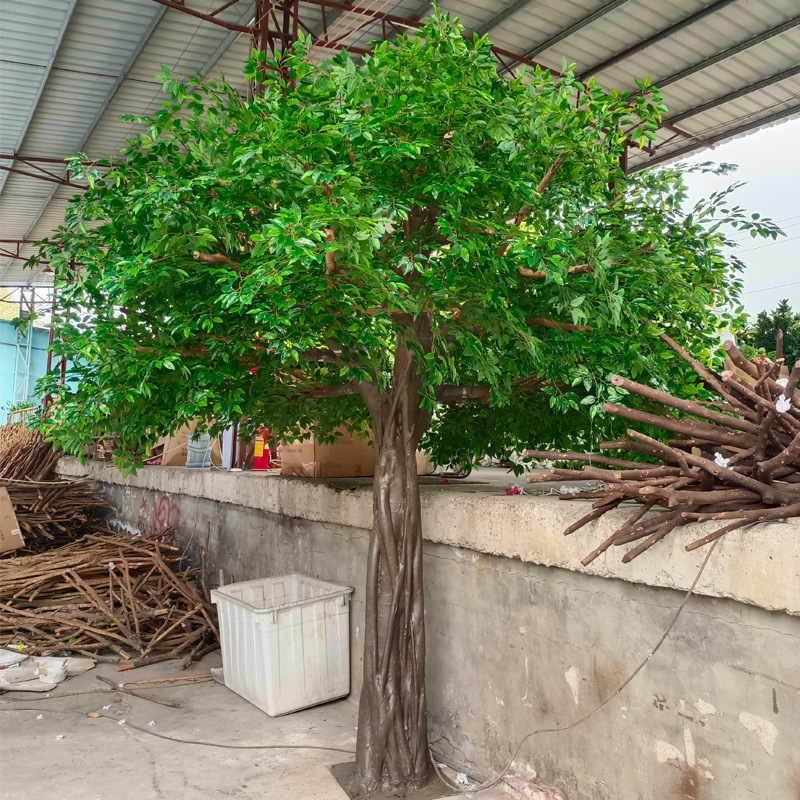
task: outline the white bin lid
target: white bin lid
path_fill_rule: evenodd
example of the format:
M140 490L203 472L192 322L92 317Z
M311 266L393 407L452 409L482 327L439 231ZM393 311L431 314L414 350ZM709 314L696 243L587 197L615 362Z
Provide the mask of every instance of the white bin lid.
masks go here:
M270 613L275 611L342 597L349 597L353 591L353 587L328 582L297 573L286 575L228 584L211 591L211 599L215 604L219 600L228 601L245 608L254 613Z

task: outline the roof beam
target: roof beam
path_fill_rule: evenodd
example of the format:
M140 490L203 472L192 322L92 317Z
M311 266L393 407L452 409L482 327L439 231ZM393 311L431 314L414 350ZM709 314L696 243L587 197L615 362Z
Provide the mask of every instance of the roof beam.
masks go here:
M74 184L65 178L60 178L49 174L41 174L30 172L13 167L8 167L0 164L0 169L6 173L11 173L52 183L63 186L71 187L80 190L85 190L87 187Z
M573 34L622 5L629 0L613 0L594 12L578 20L574 24L559 32L546 41L536 46L524 54L523 58L531 59ZM515 3L507 12L497 15L496 20L490 21L493 27L501 22L507 17L529 4L529 1ZM509 72L519 63L526 63L520 59L516 59L502 70ZM481 33L488 31L490 27L484 26Z
M182 12L230 30L244 33L251 32L252 28L249 26L245 26L219 19L211 14L206 14L195 10L182 3L176 2L173 0L152 0L155 2L167 8ZM223 9L217 9L216 14Z
M796 115L800 115L800 104L798 104L778 111L768 116L756 119L725 132L718 136L706 137L706 140L716 145L753 130L779 122ZM649 168L657 166L662 163L675 160L684 155L695 153L696 147L688 145L678 150L663 154L644 162L637 164L631 168L631 172L636 172Z
M588 25L606 15L628 1L629 0L613 0L587 16L582 18L576 22L526 53L526 57L532 57L554 46L566 38L578 32Z
M161 9L156 13L131 54L122 71L104 99L94 118L89 125L80 145L76 150L80 151L86 144L106 109L116 94L125 78L132 68L135 62L152 36L166 12L166 9ZM54 187L44 200L40 209L29 226L24 238L30 238L33 231L52 200L58 187ZM0 284L7 274L9 267L0 276Z
M800 16L791 19L776 27L770 29L747 40L729 48L696 64L662 79L653 82L660 89L699 72L711 66L790 30L800 24Z
M577 79L582 82L589 77L621 61L687 27L701 19L729 5L738 0L715 0L715 2L641 41L621 52L610 57L580 74Z
M715 148L713 143L694 134L687 132L682 129L677 127L668 121L662 121L659 126L677 135L695 142L695 143L707 148L711 149Z
M19 154L0 154L0 160L23 161L32 163L67 164L67 159L51 157L45 157L23 156Z
M782 81L800 74L800 65L799 65L744 87L721 97L682 112L667 119L663 123L675 124L685 119L695 116L704 112Z
M31 124L32 120L57 56L59 50L77 4L77 0L71 0L71 2L58 33L56 43L50 55L39 87L36 96L33 101L26 121L21 134L13 148L16 153L22 146ZM0 175L0 192L1 194L8 176L8 171Z
M352 5L334 0L300 0L304 3L317 6L326 9L332 9L361 16L365 16L378 21L382 20L404 27L416 30L421 27L421 20L417 17L402 17L390 14L385 14L375 10Z
M511 6L493 16L476 31L479 36L483 36L508 18L531 4L534 0L517 0Z
M5 160L16 161L25 163L29 165L40 164L57 164L66 166L74 159L68 158L45 157L16 154L0 154L0 161ZM85 166L90 166L100 168L105 168L119 165L124 162L110 162L107 164L100 165L93 161L82 161L80 162Z

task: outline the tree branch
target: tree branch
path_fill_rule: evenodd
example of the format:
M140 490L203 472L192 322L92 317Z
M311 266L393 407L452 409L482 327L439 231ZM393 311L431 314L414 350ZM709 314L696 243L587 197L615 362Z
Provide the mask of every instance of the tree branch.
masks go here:
M536 280L544 280L547 276L547 272L544 270L540 270L534 271L520 266L517 271L523 277ZM575 275L589 273L593 272L593 266L590 264L582 264L568 268L568 275Z
M224 264L232 266L237 266L231 259L222 253L210 254L202 253L198 251L194 251L192 255L194 259L203 264Z
M341 356L332 350L321 348L311 348L299 353L299 356L302 360L312 362L319 362L337 365L338 366L347 365Z
M325 253L326 275L332 275L338 272L334 251L326 251ZM322 229L325 235L325 242L332 243L336 241L334 229L331 227Z
M586 325L579 325L552 320L548 318L538 317L534 317L525 319L526 324L530 326L537 326L576 332L589 332L593 330L592 326Z
M558 156L547 170L539 184L537 185L536 192L539 196L543 193L560 167L566 159L566 156ZM531 204L525 204L518 212L513 222L514 227L519 226L532 209Z
M546 171L542 179L537 186L536 193L541 196L548 186L556 173L565 160L567 156L558 156ZM519 210L511 223L512 227L518 227L524 220L527 215L531 212L532 208L531 204L524 204ZM497 252L498 256L503 256L510 245L510 242L505 242L499 246Z
M463 386L443 385L436 388L435 395L438 402L446 404L461 402L472 402L489 403L490 391L489 387L473 386Z
M316 384L302 393L304 397L314 399L318 399L350 395L359 394L360 390L360 385L358 381L353 380L344 384L332 385Z

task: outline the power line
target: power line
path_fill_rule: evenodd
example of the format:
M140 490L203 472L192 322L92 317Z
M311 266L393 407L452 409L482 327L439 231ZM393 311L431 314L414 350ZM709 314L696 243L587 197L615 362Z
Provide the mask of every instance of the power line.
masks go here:
M742 232L736 236L731 238L731 242L742 242L750 240L756 237L752 237L749 233ZM797 222L790 225L786 225L782 227L783 231L799 226L800 226L800 222Z
M768 243L769 244L762 245L742 251L737 255L740 255L757 250L763 249L774 246L793 241L800 239L800 235L795 237L786 238Z
M747 295L764 292L793 286L800 285L800 281L796 281L788 283L760 289L748 291L741 294Z

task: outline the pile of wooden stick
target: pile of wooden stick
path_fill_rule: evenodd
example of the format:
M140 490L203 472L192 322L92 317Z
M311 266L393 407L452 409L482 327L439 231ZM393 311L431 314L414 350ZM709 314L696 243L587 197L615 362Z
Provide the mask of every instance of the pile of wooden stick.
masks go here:
M689 363L710 392L718 394L717 400L689 401L615 375L611 383L643 399L653 412L608 403L603 408L607 413L664 431L674 436L665 442L628 428L627 438L600 443L600 450L631 451L659 460L654 463L575 453L528 451L530 457L553 460L580 460L592 462L581 470L553 469L544 475L528 475L528 483L570 480L600 480L604 485L591 512L564 531L570 534L630 499L641 504L620 528L582 561L585 566L610 547L638 543L622 557L628 563L681 525L697 521L724 520L724 526L687 546L688 551L712 542L730 531L759 521L784 519L800 516L800 395L796 391L800 377L800 360L789 373L783 368L782 337L778 337L775 363L763 357L747 360L733 342L725 342L728 369L719 376L711 372L664 333L661 338Z
M110 647L134 667L187 655L187 664L219 646L215 607L210 602L203 575L190 568L174 571L183 558L169 542L171 533L154 538L132 538L126 535L85 536L82 540L36 555L0 560L0 646L35 655L46 652L71 651L91 655Z
M24 552L37 553L72 542L87 533L105 533L107 529L101 517L102 511L112 507L99 493L92 481L84 480L26 481L0 479L0 485L7 489L15 512L16 518L25 540Z
M59 457L50 443L46 442L39 432L28 428L23 424L7 424L0 427L0 479L8 479L42 481L50 476Z
M99 533L107 531L101 519L102 512L111 507L88 480L53 480L53 472L59 456L50 443L46 442L38 431L31 430L20 424L0 426L0 486L7 489L21 530L25 539L25 552L39 552L71 542L87 533Z

